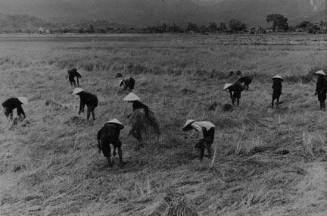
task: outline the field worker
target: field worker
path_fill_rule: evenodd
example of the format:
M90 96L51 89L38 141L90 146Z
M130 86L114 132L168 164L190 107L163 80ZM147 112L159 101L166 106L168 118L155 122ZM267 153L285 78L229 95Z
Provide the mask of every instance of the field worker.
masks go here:
M135 83L135 79L131 77L130 78L122 79L120 82L120 86L123 86L123 90L127 90L127 89L131 91L134 89Z
M278 108L279 102L279 100L282 93L282 86L283 78L279 75L277 75L272 78L273 82L272 89L273 89L272 100L272 108L274 108L274 103L276 99L276 105Z
M195 146L195 148L199 149L200 155L200 160L203 160L205 148L208 152L208 158L211 158L212 154L212 150L211 146L212 146L214 140L215 130L215 125L212 123L208 121L203 121L187 120L183 128L183 131L189 131L193 129L197 130L199 132L203 135L203 138L199 140L199 141Z
M78 95L80 98L80 106L78 114L80 115L84 110L85 104L87 107L87 119L88 121L91 113L92 115L93 120L95 120L95 115L94 111L95 109L98 105L98 100L96 96L92 94L85 91L81 88L75 88L73 91L73 95Z
M242 77L238 80L240 83L244 85L245 90L249 90L249 85L250 85L252 81L252 77L250 76L244 76Z
M98 145L99 153L102 151L103 155L107 158L109 166L111 167L113 166L113 162L111 159L111 150L110 145L114 146L113 147L113 156L117 155L116 154L116 149L118 149L118 153L120 166L123 166L124 164L122 157L122 151L121 146L122 144L119 138L120 134L120 132L124 127L124 126L120 121L116 119L112 119L104 124L104 126L98 131L97 136Z
M239 82L238 81L233 84L231 83L226 83L223 89L226 90L228 89L230 94L230 98L231 98L233 106L235 103L236 102L238 106L240 101L241 96L241 92L244 90L244 86Z
M327 89L326 75L324 71L322 70L320 70L314 73L318 76L316 87L315 95L318 95L318 99L320 103L320 108L321 110L325 110L325 104Z
M129 122L131 126L131 129L130 134L138 140L139 144L136 148L137 151L143 144L144 138L144 136L148 134L152 131L156 136L156 138L159 138L160 132L160 130L158 122L155 117L153 112L149 109L149 107L141 102L141 100L135 93L131 92L122 100L132 103L133 107L133 113L132 113L128 116L129 118Z
M71 86L75 86L74 87L76 86L79 87L79 79L82 77L80 73L79 74L76 68L72 68L74 69L68 70L68 78L71 85ZM75 82L75 78L76 76L76 80Z
M2 104L4 111L5 116L11 121L13 120L13 113L14 109L17 109L17 116L22 120L26 118L25 112L24 111L22 107L22 104L26 104L28 103L28 99L25 97L16 97L18 98L13 97L8 99L4 102Z

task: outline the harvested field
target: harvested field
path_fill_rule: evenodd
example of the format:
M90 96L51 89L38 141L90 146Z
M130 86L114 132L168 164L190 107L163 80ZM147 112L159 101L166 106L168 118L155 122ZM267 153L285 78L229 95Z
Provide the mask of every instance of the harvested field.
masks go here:
M327 69L327 35L288 34L254 35L123 35L73 35L42 36L30 35L0 35L0 98L3 102L7 97L25 95L32 101L23 107L28 115L26 120L8 129L4 116L0 116L0 215L71 215L127 215L165 215L177 208L207 216L223 215L230 216L281 215L286 216L327 215L327 132L327 114L319 110L319 103L314 95L315 80L312 74L317 69ZM98 153L96 146L96 133L108 119L117 118L125 124L131 111L131 105L121 101L125 94L120 91L117 73L133 76L136 80L136 92L155 113L160 125L161 135L159 142L149 144L135 153L136 140L128 135L129 127L122 131L121 138L126 166L109 168L104 157ZM198 135L181 132L184 121L189 118L212 121L217 126L214 146L216 159L200 162L193 147ZM95 122L86 122L85 115L77 116L79 99L71 94L72 90L66 77L66 70L71 67L78 67L82 75L81 86L87 90L98 95L99 101ZM228 111L223 110L225 104L230 103L229 95L222 88L231 69L255 76L249 91L243 92L240 106ZM270 108L272 88L271 77L276 74L284 75L282 102L278 111Z

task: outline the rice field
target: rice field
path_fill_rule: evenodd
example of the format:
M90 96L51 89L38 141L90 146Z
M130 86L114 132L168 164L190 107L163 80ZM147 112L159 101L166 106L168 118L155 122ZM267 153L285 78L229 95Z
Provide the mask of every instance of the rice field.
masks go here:
M3 114L0 118L0 215L69 215L130 216L167 215L174 206L187 206L200 215L248 216L263 215L271 216L280 215L327 215L326 155L327 151L327 114L319 110L319 104L314 95L315 79L312 73L318 69L327 69L327 36L299 34L253 35L121 35L56 35L52 36L26 35L0 35L0 101L12 96L27 96L31 102L24 106L28 119L9 128ZM133 151L137 141L129 135L128 125L121 133L124 159L128 163L123 169L116 166L109 168L106 160L96 149L96 133L106 121L116 117L125 124L132 108L121 99L127 94L120 91L117 73L136 78L136 92L151 109L159 120L162 133L159 143L151 142L139 151ZM186 119L209 120L216 124L214 161L206 159L200 162L193 147L198 138L198 134L183 133L181 129ZM90 92L97 94L100 103L96 111L96 120L89 123L84 115L78 116L79 99L71 94L73 90L66 78L67 69L77 67L82 74L81 87ZM231 112L223 112L223 105L231 102L228 93L222 90L224 83L230 80L228 73L237 70L255 77L250 89L242 94L241 104ZM270 108L272 88L271 77L277 74L284 76L282 103L277 111Z

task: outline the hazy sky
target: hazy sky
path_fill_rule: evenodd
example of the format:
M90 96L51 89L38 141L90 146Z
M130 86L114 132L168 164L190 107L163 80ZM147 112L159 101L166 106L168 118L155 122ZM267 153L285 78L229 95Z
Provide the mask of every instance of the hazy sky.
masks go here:
M295 19L300 16L310 16L311 12L318 11L326 7L324 3L327 0L0 0L0 12L7 14L25 14L39 17L53 21L63 21L61 20L71 21L83 19L105 19L114 22L134 24L145 24L165 22L185 22L189 21L206 22L210 20L218 21L220 20L224 21L234 17L247 20L257 23L264 22L264 18L267 13L282 13L286 15L291 19Z

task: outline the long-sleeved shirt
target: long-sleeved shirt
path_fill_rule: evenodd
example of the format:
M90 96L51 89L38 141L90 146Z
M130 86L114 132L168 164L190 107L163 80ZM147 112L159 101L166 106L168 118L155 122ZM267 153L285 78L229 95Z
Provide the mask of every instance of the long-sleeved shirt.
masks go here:
M326 94L327 92L327 84L325 76L319 76L317 81L316 88L316 94Z
M85 105L88 106L93 107L97 107L98 105L98 100L96 96L97 95L90 94L92 93L85 92L83 91L78 94L80 97L80 111L84 109Z
M273 83L272 88L274 92L281 94L282 92L282 80L278 79L273 79Z
M97 137L98 141L100 139L109 139L109 141L111 141L116 142L114 141L119 141L120 131L125 127L123 126L118 124L112 123L106 123L98 132Z
M230 97L233 98L233 97L240 98L241 96L241 92L245 89L243 85L238 81L239 82L237 82L230 87L229 86Z
M68 70L69 81L70 80L74 80L75 77L80 78L82 77L80 73L78 73L76 68L72 68L74 69Z
M236 83L232 85L229 89L230 91L237 92L242 92L244 90L244 86L239 82L236 82Z
M24 111L22 107L22 103L17 99L19 98L10 98L8 99L4 102L2 104L3 107L7 109L9 113L13 112L14 109L17 109L17 113L20 114L24 115L25 117L25 115Z

